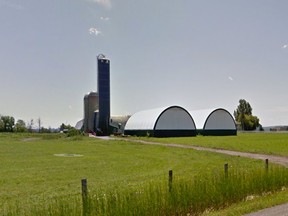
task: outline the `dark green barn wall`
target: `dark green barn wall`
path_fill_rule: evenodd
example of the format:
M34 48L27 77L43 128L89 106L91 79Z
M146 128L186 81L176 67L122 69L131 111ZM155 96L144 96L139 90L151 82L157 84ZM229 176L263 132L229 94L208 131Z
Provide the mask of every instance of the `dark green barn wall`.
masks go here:
M125 135L138 136L143 136L160 137L185 137L196 136L196 130L125 130Z
M207 130L203 129L205 130L197 130L197 134L205 136L230 136L234 135L233 136L237 135L237 130L224 130L226 129L220 130Z

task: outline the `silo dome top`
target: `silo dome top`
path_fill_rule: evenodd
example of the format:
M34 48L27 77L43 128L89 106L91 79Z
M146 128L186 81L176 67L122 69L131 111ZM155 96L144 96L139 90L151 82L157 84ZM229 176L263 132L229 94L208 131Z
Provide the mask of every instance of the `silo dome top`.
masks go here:
M97 96L99 94L97 92L93 91L91 92L90 92L88 96Z
M100 54L96 57L99 59L106 59L105 55L104 54Z

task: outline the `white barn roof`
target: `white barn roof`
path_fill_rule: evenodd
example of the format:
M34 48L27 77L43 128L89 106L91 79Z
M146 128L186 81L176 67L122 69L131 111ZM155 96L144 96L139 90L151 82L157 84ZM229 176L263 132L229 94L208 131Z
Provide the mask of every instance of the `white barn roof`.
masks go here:
M156 121L159 116L163 110L163 108L158 108L156 109L152 109L138 112L132 115L128 120L125 127L125 130L152 130L154 127Z
M189 112L193 118L197 129L217 130L218 129L232 129L230 130L236 129L236 125L234 119L230 113L226 110L222 108L217 108L215 109L211 109L197 110L189 111Z
M199 110L189 111L195 122L198 132L203 135L236 135L237 133L237 129L234 118L233 117L228 111L222 108L219 108L215 109L211 109Z
M149 134L153 136L195 136L197 132L203 135L237 135L237 130L236 125L234 119L230 113L226 110L222 108L188 111L183 108L179 106L172 106L168 107L154 109L138 112L131 116L127 123L125 127L125 134L130 135L145 135Z
M188 111L183 108L179 106L172 106L168 107L160 108L138 112L131 116L127 122L126 127L125 125L125 130L127 134L131 133L132 134L140 134L135 131L146 131L154 133L156 130L164 136L169 136L168 133L173 134L176 136L181 133L183 135L190 131L188 134L192 134L191 131L195 134L196 128L194 121Z

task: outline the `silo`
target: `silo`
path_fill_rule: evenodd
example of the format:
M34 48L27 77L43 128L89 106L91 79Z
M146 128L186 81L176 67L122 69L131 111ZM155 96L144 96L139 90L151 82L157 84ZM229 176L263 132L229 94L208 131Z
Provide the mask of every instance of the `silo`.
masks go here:
M86 132L88 132L88 115L89 117L88 110L88 94L85 94L83 102L84 102L84 120L83 125L85 133Z
M98 135L105 135L103 136L109 135L109 131L110 113L110 61L103 54L99 54L97 58L98 68L98 86L99 102L99 111L98 128L101 132L102 133Z
M95 132L95 128L94 113L98 108L98 101L99 97L97 92L90 92L89 94L85 95L84 100L84 131L87 132Z

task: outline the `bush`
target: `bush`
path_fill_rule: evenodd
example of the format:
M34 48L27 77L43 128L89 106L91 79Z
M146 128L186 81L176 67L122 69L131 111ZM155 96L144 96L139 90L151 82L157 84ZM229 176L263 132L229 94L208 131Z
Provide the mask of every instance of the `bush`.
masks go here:
M70 128L68 131L67 136L70 137L76 136L83 135L81 131L74 128Z

